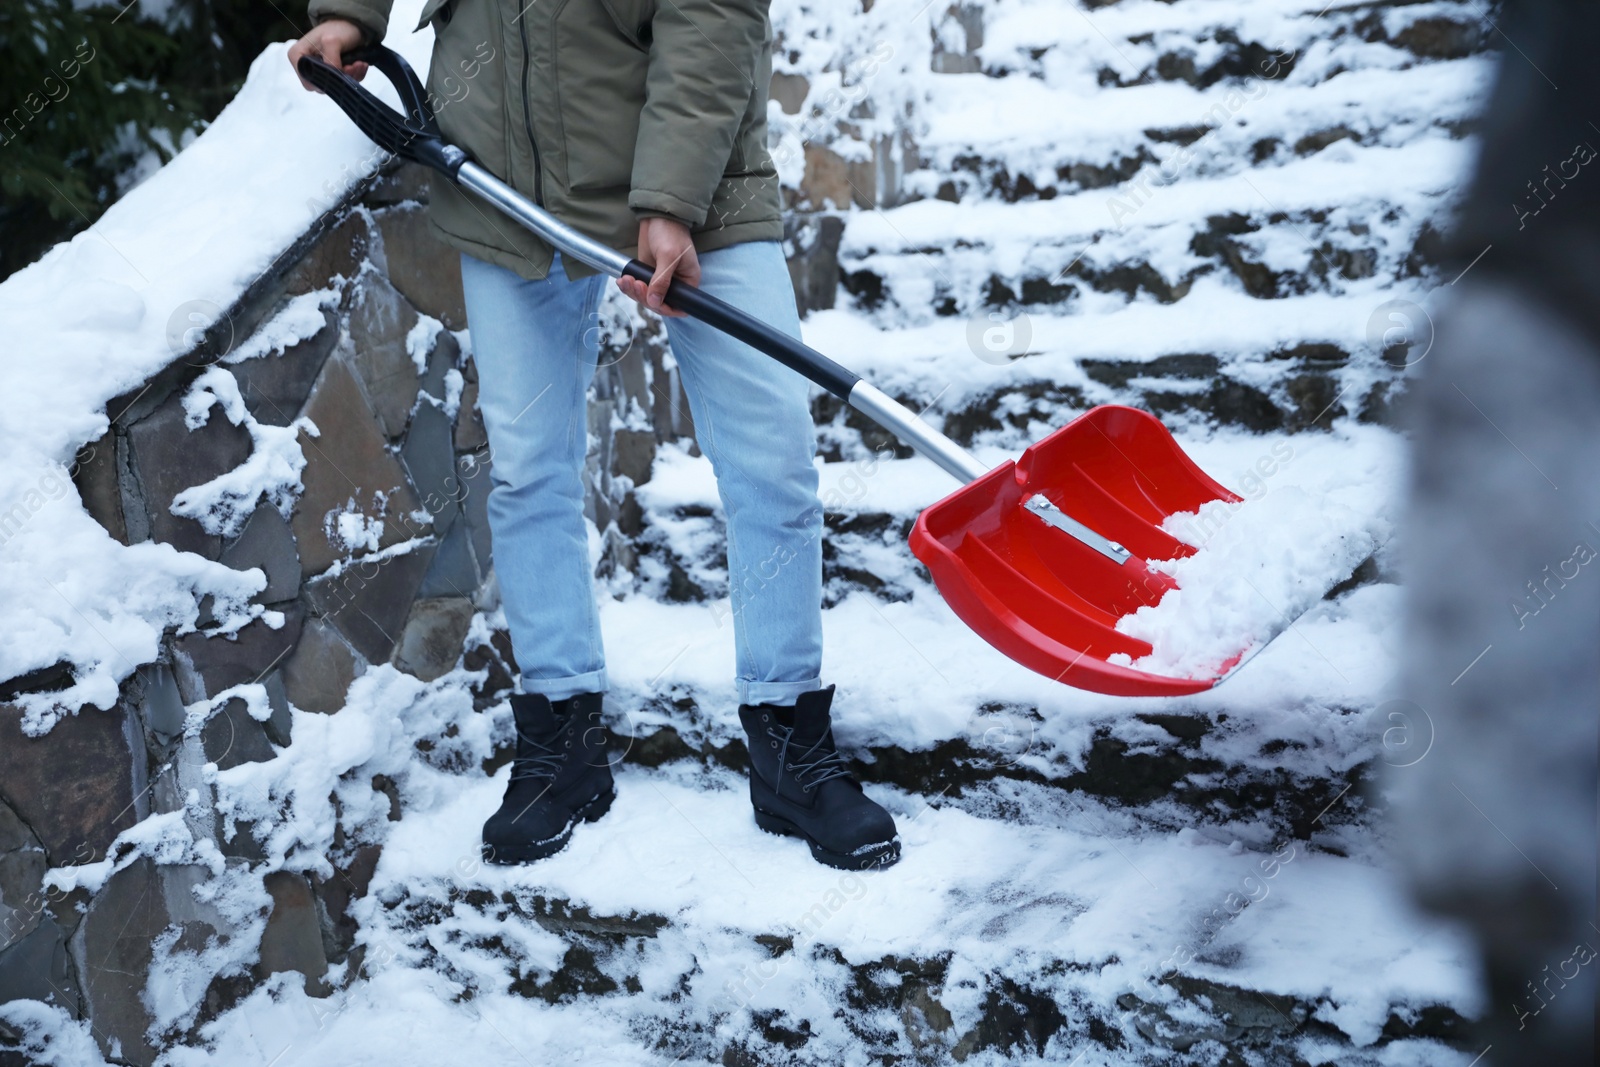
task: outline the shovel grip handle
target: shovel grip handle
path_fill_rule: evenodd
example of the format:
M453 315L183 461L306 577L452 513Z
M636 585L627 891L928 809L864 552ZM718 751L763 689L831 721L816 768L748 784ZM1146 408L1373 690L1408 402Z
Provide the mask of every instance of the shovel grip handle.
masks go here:
M665 304L710 325L766 354L847 402L860 380L859 376L790 335L748 314L695 286L673 279L667 289ZM654 269L634 258L623 269L623 274L647 284L651 281Z

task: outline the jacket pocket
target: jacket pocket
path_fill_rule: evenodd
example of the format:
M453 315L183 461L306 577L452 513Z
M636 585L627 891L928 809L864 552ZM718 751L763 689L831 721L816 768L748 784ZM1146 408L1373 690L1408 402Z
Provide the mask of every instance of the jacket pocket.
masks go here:
M565 147L567 187L575 192L630 186L634 152L645 97L649 55L635 37L624 33L611 8L636 12L647 9L643 0L567 0L556 19L555 76L558 115Z
M428 0L423 8L418 22L413 30L420 30L438 15L439 23L435 30L442 29L449 21L453 13L453 9L458 0Z
M652 22L656 6L656 0L599 0L617 29L630 43L642 50L647 50L652 39Z

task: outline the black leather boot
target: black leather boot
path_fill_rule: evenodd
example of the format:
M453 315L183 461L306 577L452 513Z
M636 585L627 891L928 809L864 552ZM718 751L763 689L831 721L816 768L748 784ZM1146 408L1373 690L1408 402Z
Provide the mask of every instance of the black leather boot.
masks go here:
M768 832L797 836L806 840L816 861L848 871L893 865L900 857L900 844L891 815L866 795L834 745L829 714L834 686L801 695L793 708L764 705L742 705L739 714L749 742L751 799L757 824Z
M491 864L516 864L546 858L566 846L578 821L596 821L608 810L616 794L601 724L602 694L590 693L554 702L539 694L513 694L510 698L517 731L517 751L505 797L500 808L483 827L483 856Z

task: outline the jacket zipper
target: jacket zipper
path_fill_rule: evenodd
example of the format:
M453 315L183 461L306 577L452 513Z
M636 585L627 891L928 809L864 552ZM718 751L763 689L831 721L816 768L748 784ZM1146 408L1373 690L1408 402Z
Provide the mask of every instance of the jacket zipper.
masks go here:
M534 200L537 205L543 206L542 191L542 167L538 146L534 134L531 119L531 107L529 89L529 69L531 61L526 31L526 22L519 16L518 23L523 56L522 83L522 100L524 108L524 123L533 155L534 167Z

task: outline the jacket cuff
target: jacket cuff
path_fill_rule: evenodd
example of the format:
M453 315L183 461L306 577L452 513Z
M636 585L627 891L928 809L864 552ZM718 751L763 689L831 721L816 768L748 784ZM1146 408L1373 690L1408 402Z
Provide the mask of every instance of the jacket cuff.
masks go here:
M658 217L669 217L692 227L702 225L707 215L707 209L699 207L673 194L665 191L635 188L629 193L628 203L637 218Z
M371 3L364 0L311 0L308 6L308 15L315 24L331 18L341 18L357 25L365 34L364 45L381 42L387 32L390 3Z

